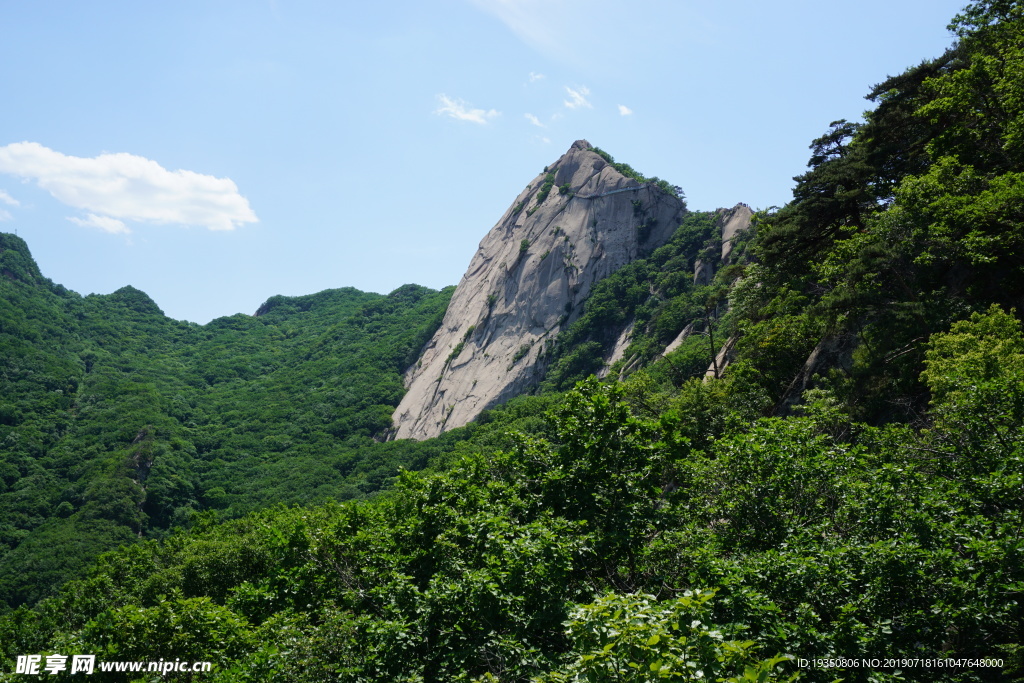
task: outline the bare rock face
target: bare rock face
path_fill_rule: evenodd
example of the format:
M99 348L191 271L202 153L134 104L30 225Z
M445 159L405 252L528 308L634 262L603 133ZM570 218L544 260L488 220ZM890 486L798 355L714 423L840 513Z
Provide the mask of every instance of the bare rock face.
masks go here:
M749 227L754 213L749 206L743 203L739 203L731 209L719 209L716 223L722 230L722 248L721 259L723 264L728 263L735 239L742 232L746 231Z
M736 238L750 227L753 212L749 206L742 202L730 209L721 208L716 211L716 226L721 230L721 258L708 260L696 259L694 270L694 285L703 286L710 284L714 277L716 271L729 263L730 257Z
M528 389L539 381L546 366L545 351L560 331L575 319L594 284L629 262L648 254L671 237L686 210L682 201L652 184L643 184L618 172L584 140L576 141L569 151L531 182L482 241L450 303L441 326L406 376L408 391L393 415L396 438L426 439L469 422L484 410Z
M599 379L604 379L608 374L610 370L610 366L622 359L627 349L632 341L634 326L634 322L630 322L622 331L619 335L613 347L611 352L604 361L604 367L599 370L596 374Z

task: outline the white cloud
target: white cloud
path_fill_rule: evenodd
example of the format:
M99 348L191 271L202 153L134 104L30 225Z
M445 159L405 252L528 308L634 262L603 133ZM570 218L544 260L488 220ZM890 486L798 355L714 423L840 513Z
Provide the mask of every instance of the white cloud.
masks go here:
M577 91L567 86L565 88L571 99L563 102L567 108L574 109L582 107L592 108L592 104L585 98L590 92L588 88L582 85Z
M13 216L6 210L0 209L0 222L12 220Z
M493 119L501 114L495 110L471 109L469 104L461 100L454 100L441 93L438 98L442 106L435 111L436 114L443 115L447 115L458 120L464 121L468 121L482 125L487 123L489 119Z
M621 116L628 116L634 113L632 110L624 105L620 104L618 106L618 110Z
M545 127L543 123L539 120L538 116L528 113L527 112L524 116L531 123L536 126L541 128Z
M0 202L14 207L20 206L20 202L13 198L4 190L0 190Z
M77 225L85 227L95 227L112 234L127 234L131 232L123 222L117 219L106 216L100 216L90 213L85 219L74 217L69 217L68 220Z
M130 232L122 220L161 224L199 225L212 230L231 230L245 223L258 222L257 217L232 180L184 170L169 171L150 159L126 153L105 153L93 158L67 156L36 143L22 142L0 147L0 171L32 180L63 204L87 212L87 217L71 219L78 224L96 226L108 232Z
M544 78L544 74L534 73L536 72L529 72L529 81L531 83Z

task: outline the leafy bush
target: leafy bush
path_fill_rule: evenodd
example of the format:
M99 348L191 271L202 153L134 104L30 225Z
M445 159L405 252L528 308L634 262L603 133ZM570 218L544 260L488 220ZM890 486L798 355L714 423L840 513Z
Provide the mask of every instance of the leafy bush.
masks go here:
M760 682L764 681L797 680L797 673L782 674L782 665L794 658L783 656L756 662L754 640L737 640L743 628L734 624L722 626L716 625L706 603L714 597L714 591L687 591L673 600L659 601L655 596L608 594L600 597L592 604L576 606L567 623L567 634L573 645L567 657L568 663L534 680L538 683L636 681L690 681L719 680Z
M536 205L539 205L545 201L554 185L555 177L555 173L547 173L538 193L536 199Z

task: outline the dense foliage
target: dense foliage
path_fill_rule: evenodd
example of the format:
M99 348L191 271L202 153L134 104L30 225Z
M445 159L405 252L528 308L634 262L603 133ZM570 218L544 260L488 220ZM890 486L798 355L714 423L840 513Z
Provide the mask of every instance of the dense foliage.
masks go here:
M21 239L0 234L0 290L5 304L0 310L0 599L13 605L38 599L48 587L66 580L100 552L192 522L198 511L215 511L220 518L238 516L268 504L351 498L377 490L402 467L422 468L432 451L410 445L381 446L372 439L390 429L390 416L404 389L401 374L439 323L450 294L410 285L384 296L344 288L296 298L272 297L255 316L235 315L200 326L168 319L145 294L128 286L108 296L80 296L42 278Z
M551 412L548 438L522 437L507 452L469 453L438 474L407 474L388 495L373 500L269 511L106 555L84 580L69 583L57 597L10 615L2 628L8 655L40 651L99 653L110 660L173 657L216 660L222 680L480 680L621 680L676 679L704 670L710 675L785 678L797 669L786 657L1013 657L1024 620L1013 587L1024 583L1024 559L1017 535L1021 524L1020 469L1024 440L1024 335L1017 320L995 308L931 340L927 382L936 389L937 426L927 431L847 425L848 437L836 438L838 416L823 405L804 418L768 418L722 433L705 450L694 448L690 436L710 429L702 417L722 381L690 381L682 392L656 391L634 379L621 386L586 382ZM985 380L993 397L980 417L963 368L991 362ZM956 680L991 680L1002 671L963 667L938 674Z
M853 416L875 422L919 419L929 398L919 380L927 337L993 302L1012 308L1024 304L1024 152L1019 139L1024 120L1024 42L1022 36L1024 12L1019 2L992 0L971 5L950 27L960 40L944 55L876 85L868 97L878 104L861 125L838 120L813 146L809 172L795 179L794 201L761 221L756 249L762 261L754 276L763 289L749 293L750 331L761 337L755 327L783 308L802 320L811 334L844 358L842 370L816 383L834 395ZM758 386L777 406L794 397L771 390L771 371ZM765 371L765 364L754 360L747 367L753 379Z
M23 653L95 654L107 660L212 659L211 681L553 681L756 680L991 681L1024 679L1024 333L1018 311L1024 309L1024 9L1018 0L981 0L953 20L957 42L946 54L884 81L868 95L876 105L861 124L838 120L814 143L808 172L798 177L792 203L760 215L723 264L715 214L690 214L671 242L596 285L583 313L549 352L546 390L572 390L520 398L467 427L429 442L373 444L400 389L399 374L437 320L447 295L410 287L384 297L347 291L270 301L256 318L236 316L201 327L167 321L143 293L127 288L107 297L78 297L42 280L21 244L5 236L0 261L11 306L0 311L4 390L0 413L7 590L21 606L0 617L1 670ZM34 605L40 586L72 574L43 544L77 546L80 559L140 533L159 536L101 556L85 573ZM941 667L910 663L839 669L814 665L815 659L961 661ZM605 369L604 360L623 327L633 330L622 360ZM718 266L714 277L693 279L697 261Z
M668 359L655 372L671 377L676 384L706 372L725 339L732 322L723 303L729 284L742 272L735 263L745 256L747 239L738 240L730 256L732 267L721 268L711 283L695 284L694 267L701 262L718 264L722 248L721 230L716 213L690 212L669 242L655 250L650 257L633 261L595 285L582 314L558 339L550 354L550 365L544 387L564 390L591 374L608 371L616 377L664 356ZM621 330L629 327L629 340L622 357L606 371L604 366ZM666 355L665 350L682 333L682 343Z

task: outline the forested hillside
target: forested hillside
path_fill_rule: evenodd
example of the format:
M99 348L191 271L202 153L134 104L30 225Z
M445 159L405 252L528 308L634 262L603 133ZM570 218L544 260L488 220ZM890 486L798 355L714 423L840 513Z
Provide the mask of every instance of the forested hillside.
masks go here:
M403 392L401 374L440 320L450 294L410 285L384 296L344 288L296 298L271 297L254 316L238 314L200 326L168 319L144 293L127 286L108 296L80 296L43 279L20 238L0 235L0 414L0 597L11 606L33 601L102 552L128 542L190 525L201 510L219 517L235 517L272 503L303 503L357 497L376 490L402 466L419 467L424 456L413 448L376 449L373 437L389 429L391 411Z
M95 654L98 660L211 660L210 681L546 681L762 680L1024 681L1024 268L1024 6L1012 0L981 0L954 19L951 50L871 88L872 109L862 122L835 121L811 146L812 157L786 206L761 212L713 278L694 284L695 264L721 248L713 214L691 213L669 243L597 284L582 314L549 350L549 372L540 390L437 440L368 445L401 384L374 385L338 435L316 407L347 383L319 381L332 361L345 373L359 365L340 361L346 340L391 340L377 375L396 379L435 325L447 295L409 287L384 298L347 291L269 301L263 316L225 318L203 328L168 321L136 290L82 299L40 279L23 246L5 237L2 270L17 305L3 310L5 396L26 396L0 411L5 448L15 455L3 503L15 511L9 567L38 571L42 561L10 560L38 534L81 532L136 537L142 521L161 531L187 518L191 527L104 555L81 576L35 604L28 584L0 623L5 672L21 653ZM304 382L320 399L281 407L274 431L247 431L294 384ZM368 500L342 500L377 487L391 472L364 454L392 454L413 471ZM275 499L296 504L311 490L328 503L272 507L226 522L186 511L206 505L232 517ZM178 479L141 466L154 451L189 464ZM127 505L103 486L137 490L152 479L155 504ZM335 312L309 337L287 335L316 311L316 297ZM615 366L602 367L618 330L632 324L631 343ZM88 429L111 434L107 447L86 451ZM275 342L302 350L275 366ZM328 471L341 472L327 488L314 488ZM857 662L838 669L819 660Z

